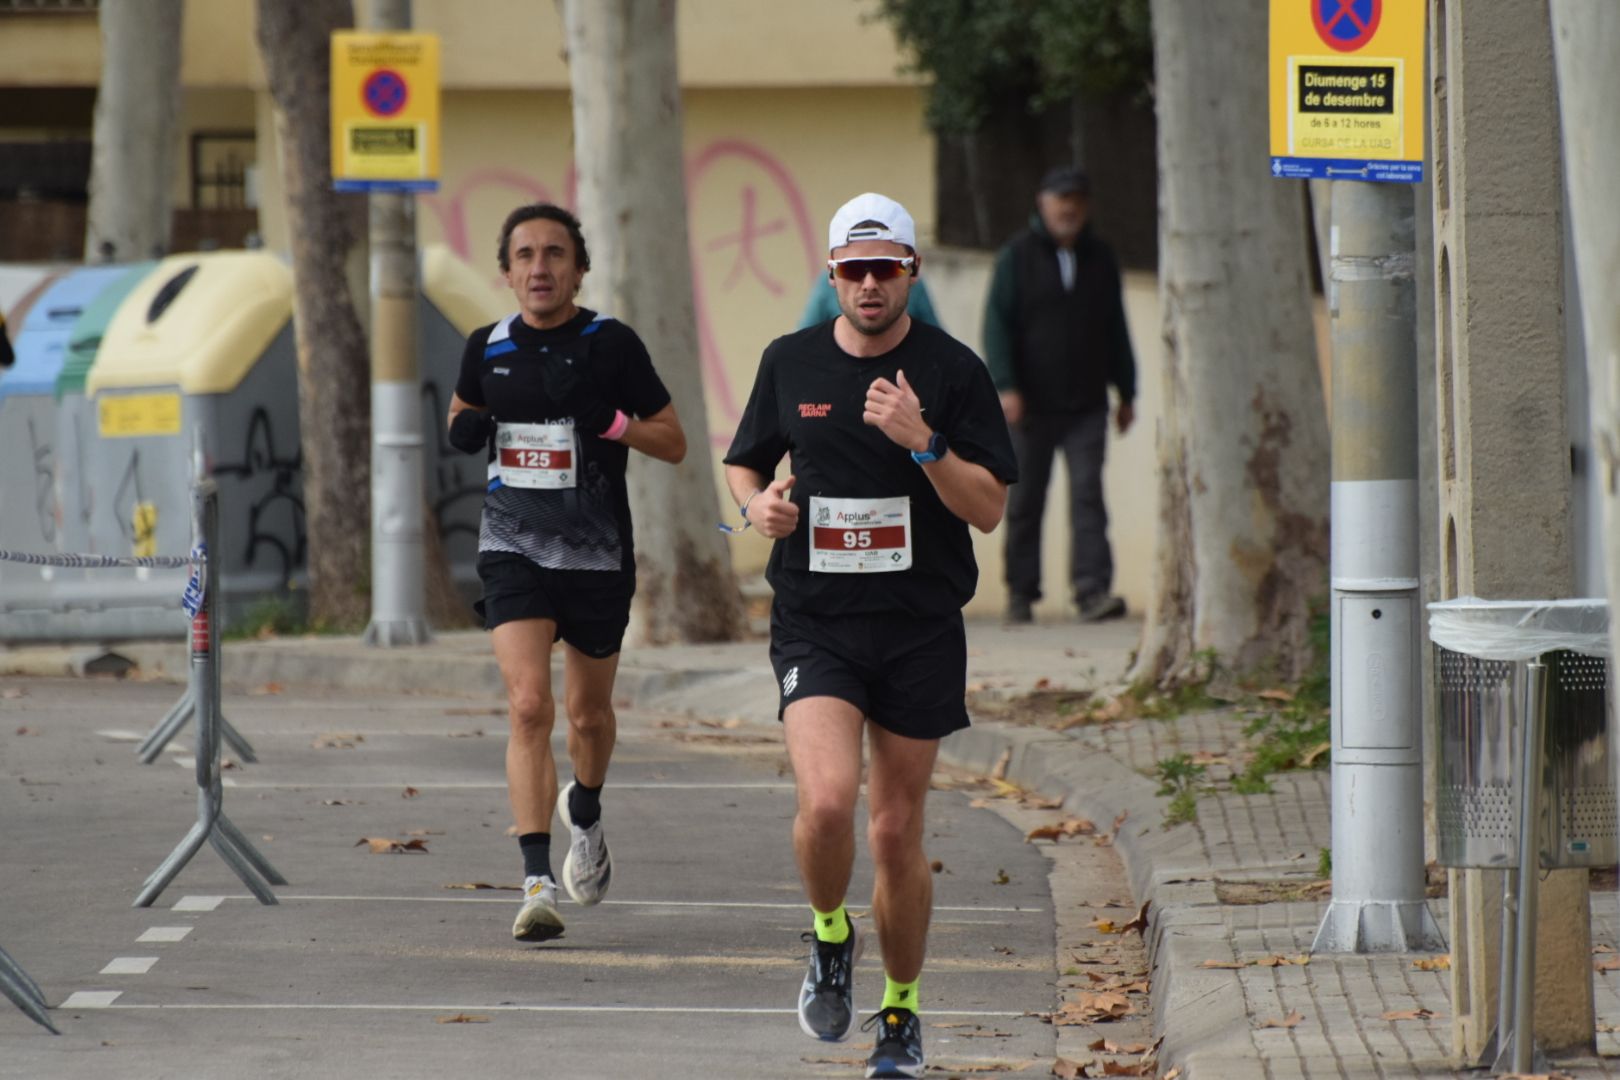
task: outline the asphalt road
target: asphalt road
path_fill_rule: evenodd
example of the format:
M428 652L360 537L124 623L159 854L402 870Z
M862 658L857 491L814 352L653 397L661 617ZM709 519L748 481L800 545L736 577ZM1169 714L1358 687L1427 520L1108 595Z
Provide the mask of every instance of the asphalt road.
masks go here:
M41 985L63 1035L54 1038L0 998L0 1077L188 1078L283 1077L858 1077L871 1036L825 1045L802 1036L792 1011L804 965L807 918L790 851L792 788L776 725L713 726L689 717L625 712L603 807L616 870L610 899L592 910L565 905L566 937L526 946L509 938L522 873L503 784L504 711L495 697L262 692L226 695L226 715L254 744L261 762L226 771L225 812L287 879L276 906L260 906L213 851L205 848L148 910L131 907L145 877L178 843L197 814L185 731L155 765L138 765L133 748L180 693L173 683L15 678L0 680L0 943ZM1055 924L1047 858L1017 828L961 790L935 790L930 799L929 856L942 862L923 991L926 1048L937 1075L1050 1076L1054 1029L1025 1013L1051 1011L1056 1001ZM875 948L858 966L856 1003L863 1016L876 1007L883 980ZM371 854L362 837L425 841L427 854ZM850 907L861 914L871 886L863 842Z

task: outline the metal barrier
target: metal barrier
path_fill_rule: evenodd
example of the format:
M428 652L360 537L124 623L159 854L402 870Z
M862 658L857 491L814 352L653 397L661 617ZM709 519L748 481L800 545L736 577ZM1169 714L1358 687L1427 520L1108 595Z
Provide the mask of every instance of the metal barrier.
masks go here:
M197 717L195 771L198 790L198 819L181 842L146 880L133 906L147 908L208 841L260 902L269 906L279 903L268 886L288 883L222 812L221 739L230 740L247 761L256 761L250 746L222 717L217 618L218 580L211 553L218 550L219 526L218 487L204 465L199 431L193 453L193 547L190 557L125 557L76 554L48 555L0 550L0 560L37 565L85 568L136 567L171 569L192 568L182 604L191 618L189 679L186 693L142 746L142 760L148 763L189 716ZM59 1035L50 1021L44 996L37 984L4 950L0 948L0 991L29 1017Z
M147 908L207 841L262 904L272 905L278 902L268 885L286 885L286 881L223 813L220 744L223 725L218 657L217 582L212 555L218 548L219 519L217 487L211 477L204 475L200 449L196 453L197 477L193 492L193 530L195 538L193 571L183 602L191 619L189 685L187 694L196 718L195 774L198 791L198 818L192 828L160 866L148 877L133 906ZM171 716L180 712L178 705Z
M4 950L0 948L0 991L29 1017L55 1034L61 1033L50 1021L44 996L39 987L17 963Z

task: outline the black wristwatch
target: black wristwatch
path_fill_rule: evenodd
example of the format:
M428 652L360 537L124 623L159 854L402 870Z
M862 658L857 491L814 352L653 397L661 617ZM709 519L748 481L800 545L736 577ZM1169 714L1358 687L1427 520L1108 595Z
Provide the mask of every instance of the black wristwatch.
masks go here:
M947 453L947 442L942 432L933 431L924 451L911 451L911 457L919 464L924 464L940 460Z

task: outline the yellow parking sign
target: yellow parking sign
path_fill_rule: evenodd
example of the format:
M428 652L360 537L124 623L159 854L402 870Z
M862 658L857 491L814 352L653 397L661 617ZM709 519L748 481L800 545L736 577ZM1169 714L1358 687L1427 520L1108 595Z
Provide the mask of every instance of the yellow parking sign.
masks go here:
M331 37L331 152L334 187L342 191L436 191L439 169L439 128L440 64L438 36L430 33L335 31Z
M1416 183L1423 179L1425 6L1422 0L1270 0L1270 151L1272 175L1281 178L1315 178Z

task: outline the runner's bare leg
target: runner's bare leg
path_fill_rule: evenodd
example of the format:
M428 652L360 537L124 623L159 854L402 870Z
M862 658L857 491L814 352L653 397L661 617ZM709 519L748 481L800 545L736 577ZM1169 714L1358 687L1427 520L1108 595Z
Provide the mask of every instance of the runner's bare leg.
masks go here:
M938 740L906 738L869 723L871 765L868 781L868 840L875 870L873 917L881 944L885 973L896 982L907 983L917 979L922 969L931 914L933 879L923 848L925 802L939 745Z
M566 709L569 723L567 741L574 776L587 787L595 788L603 785L616 741L616 716L612 703L612 693L620 654L602 658L592 658L564 642L564 676Z
M785 738L796 781L797 807L793 833L796 858L809 904L818 911L833 911L844 902L851 878L855 851L854 818L861 780L861 741L864 718L859 709L842 699L824 696L806 698L789 705L784 715Z
M494 650L507 690L510 733L506 751L506 767L511 807L518 834L549 832L559 786L550 742L556 713L552 694L550 654L557 627L553 620L526 619L502 623L492 631Z

